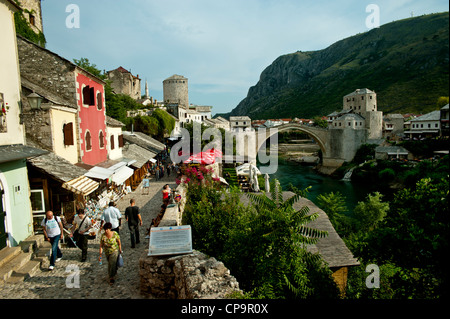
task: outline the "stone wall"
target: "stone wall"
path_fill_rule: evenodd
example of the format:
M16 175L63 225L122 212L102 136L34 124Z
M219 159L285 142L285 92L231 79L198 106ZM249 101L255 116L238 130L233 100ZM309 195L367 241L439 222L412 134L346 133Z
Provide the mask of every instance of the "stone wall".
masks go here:
M217 261L214 257L209 257L202 253L194 250L193 254L173 256L142 256L139 261L140 287L141 294L150 298L169 299L214 299L229 298L229 295L234 292L242 292L239 288L239 284L222 262Z
M58 100L53 102L58 102L63 105L77 106L75 71L75 65L69 61L17 35L18 57L19 57L20 73L23 82L24 78L30 87L36 86L45 91L47 96L55 96Z
M223 263L212 257L211 258L200 252L194 250L192 254L173 256L147 256L147 252L139 259L140 290L143 295L153 298L174 299L200 299L204 298L209 299L226 298L231 293L235 291L241 292L239 285L235 278L230 275L230 271L225 267ZM158 226L163 227L182 225L182 216L186 200L186 188L182 181L176 189L176 193L181 195L181 201L176 205L167 208Z

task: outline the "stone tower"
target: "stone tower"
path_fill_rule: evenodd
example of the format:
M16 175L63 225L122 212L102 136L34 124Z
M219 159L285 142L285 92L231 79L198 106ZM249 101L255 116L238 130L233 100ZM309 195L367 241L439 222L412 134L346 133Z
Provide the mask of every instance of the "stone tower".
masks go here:
M151 98L150 97L149 94L148 83L146 79L145 86L145 94L144 98L147 99Z
M163 96L165 104L176 103L183 108L189 108L188 87L188 79L183 76L179 75L173 75L163 81Z
M20 0L21 7L24 11L23 13L24 17L28 20L30 26L33 30L33 31L37 33L41 32L44 33L43 30L42 14L41 5L41 0Z
M376 93L366 88L362 89L358 89L351 93L343 97L343 111L352 110L353 113L361 115L365 120L365 127L368 131L368 139L377 139L382 138L382 122L383 112L377 110L377 106Z

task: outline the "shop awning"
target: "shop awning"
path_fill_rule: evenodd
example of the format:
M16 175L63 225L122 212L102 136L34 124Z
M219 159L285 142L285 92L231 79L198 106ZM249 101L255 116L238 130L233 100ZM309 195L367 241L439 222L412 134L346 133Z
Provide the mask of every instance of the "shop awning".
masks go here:
M62 187L74 193L84 195L82 196L86 196L88 195L94 191L99 187L99 183L85 176L80 176L80 177L64 183L63 182Z
M86 173L83 175L87 177L101 180L105 180L109 178L114 174L114 170L109 169L101 167L95 166Z
M112 180L116 185L120 185L122 184L130 177L134 174L134 170L131 168L126 166L122 166L122 167L115 171L115 172L112 176Z

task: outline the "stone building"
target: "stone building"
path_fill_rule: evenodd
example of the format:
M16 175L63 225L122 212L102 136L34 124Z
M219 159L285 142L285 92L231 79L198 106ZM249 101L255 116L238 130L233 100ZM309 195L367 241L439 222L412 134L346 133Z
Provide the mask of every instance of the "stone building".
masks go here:
M344 96L343 99L343 111L350 110L354 113L362 116L365 120L365 126L368 131L368 139L378 139L382 137L382 122L383 113L377 110L377 106L376 93L366 88L362 89L358 89L351 93Z
M27 176L28 174L26 159L47 153L25 144L25 130L23 122L21 91L21 85L14 19L14 13L20 10L16 2L12 0L0 0L0 41L1 45L0 56L0 175L0 251L11 251L12 247L18 246L20 242L33 234L33 224L30 197L30 188Z
M232 116L229 121L230 123L230 130L233 132L242 132L251 129L251 119L247 116Z
M64 111L70 113L70 109L76 110L75 122L72 122L72 131L75 135L71 144L62 147L75 145L78 151L78 162L90 165L94 165L107 160L106 122L104 88L104 82L100 79L66 59L17 35L18 52L21 78L29 90L40 90L47 100L58 106L64 106ZM62 126L69 123L71 116L60 118L55 130L50 137L55 137L62 134L64 128ZM27 129L29 133L40 128L37 121L32 129L33 122L29 121ZM48 141L49 136L44 131L41 142L47 144L55 142ZM31 113L41 112L42 108L35 110L28 109Z
M388 114L383 117L383 137L388 137L399 136L403 135L404 129L404 119L403 115L399 114Z
M20 4L23 11L23 16L27 19L29 24L33 31L37 33L41 32L44 33L43 30L43 25L41 5L41 0L20 0Z
M165 104L173 104L175 103L184 108L189 108L188 85L188 79L183 76L179 75L173 75L163 81L163 98Z
M141 99L141 80L138 75L134 76L130 71L128 71L121 66L116 69L107 72L106 74L108 78L111 82L111 86L114 92L118 94L123 94L127 95L136 100Z

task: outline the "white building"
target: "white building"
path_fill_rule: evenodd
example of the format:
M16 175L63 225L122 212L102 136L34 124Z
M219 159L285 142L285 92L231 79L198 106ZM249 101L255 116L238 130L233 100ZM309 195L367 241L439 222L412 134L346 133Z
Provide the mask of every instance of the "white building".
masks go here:
M441 126L441 114L440 110L436 110L416 118L410 120L410 129L404 132L411 138L416 139L435 137L439 135Z
M251 119L247 116L231 116L229 121L230 123L230 130L233 132L241 132L252 129L251 128Z
M114 160L120 159L124 156L122 151L124 144L122 132L122 127L126 126L123 123L108 116L106 117L107 135L107 143L106 143L108 151L108 155L109 159Z

